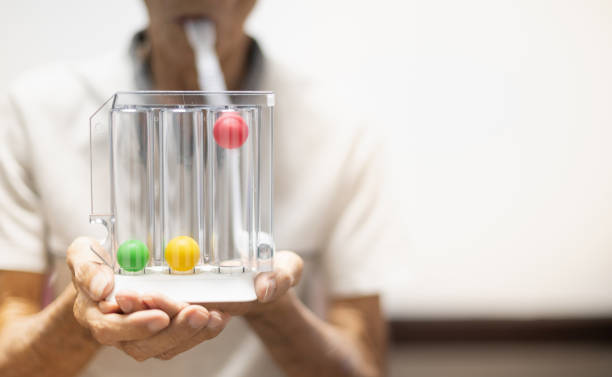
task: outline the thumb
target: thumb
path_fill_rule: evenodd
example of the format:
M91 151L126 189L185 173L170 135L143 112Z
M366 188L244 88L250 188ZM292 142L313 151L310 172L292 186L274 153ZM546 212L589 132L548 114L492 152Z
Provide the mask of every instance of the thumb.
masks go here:
M303 268L303 261L301 257L292 251L278 251L274 258L274 270L271 272L266 272L258 274L255 279L255 288L259 303L265 303L274 301L282 296L292 287L296 285L300 280Z
M107 264L111 259L107 251L95 240L85 237L79 237L72 242L67 251L67 263L72 273L73 283L76 289L85 292L93 301L100 301L107 297L112 291L114 284L114 276L113 271Z

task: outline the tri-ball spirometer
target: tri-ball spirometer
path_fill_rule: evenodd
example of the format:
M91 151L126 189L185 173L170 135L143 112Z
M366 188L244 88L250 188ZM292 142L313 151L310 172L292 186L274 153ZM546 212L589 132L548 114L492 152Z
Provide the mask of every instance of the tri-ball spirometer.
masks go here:
M214 50L214 25L203 21L191 21L184 26L195 53L198 69L202 91L192 92L139 91L115 93L90 119L91 187L91 222L104 225L108 233L104 243L113 260L105 261L115 271L115 290L107 299L113 300L115 292L127 289L141 293L158 292L179 301L192 302L242 302L256 300L253 282L255 273L272 270L275 246L272 234L272 180L274 93L261 91L226 91L222 74Z

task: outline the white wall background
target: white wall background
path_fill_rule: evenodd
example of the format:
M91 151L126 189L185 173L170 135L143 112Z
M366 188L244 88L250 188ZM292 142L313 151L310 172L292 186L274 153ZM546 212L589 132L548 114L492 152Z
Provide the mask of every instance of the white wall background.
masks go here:
M261 41L269 54L308 72L318 80L331 80L351 92L362 91L364 103L379 118L376 127L387 127L393 135L393 187L402 197L397 209L407 213L403 249L395 251L395 267L385 277L387 310L394 316L433 316L444 317L505 316L528 317L612 314L612 70L612 2L588 0L479 1L475 0L337 1L261 0L249 23L249 28ZM79 1L75 0L24 0L0 5L0 89L26 69L56 59L87 57L116 47L147 21L140 0Z

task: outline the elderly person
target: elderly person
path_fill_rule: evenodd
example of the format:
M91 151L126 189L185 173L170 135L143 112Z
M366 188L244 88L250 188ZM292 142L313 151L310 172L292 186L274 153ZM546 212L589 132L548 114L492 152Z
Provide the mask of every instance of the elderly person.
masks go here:
M359 130L358 121L331 112L333 98L324 99L321 91L315 93L302 79L265 59L256 42L244 33L243 26L255 0L145 0L150 20L148 28L134 37L129 47L118 54L77 65L54 65L17 80L0 102L0 376L23 376L275 376L379 376L384 374L385 326L372 270L372 254L378 251L387 215L381 208L378 148ZM90 237L92 231L86 220L89 201L88 116L114 91L128 89L198 90L198 74L183 26L184 20L205 17L215 22L217 38L216 50L229 89L274 89L278 96L275 211L277 244L297 251L278 251L274 271L257 275L255 283L258 299L256 303L210 306L192 305L154 294L142 296L129 292L117 292L117 305L103 300L113 289L113 272L90 250L107 253ZM326 296L327 300L314 313L301 300Z

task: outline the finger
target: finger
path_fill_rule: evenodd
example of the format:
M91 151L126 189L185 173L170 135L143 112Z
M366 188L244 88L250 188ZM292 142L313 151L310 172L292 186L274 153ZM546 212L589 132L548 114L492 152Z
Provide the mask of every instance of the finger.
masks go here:
M107 345L113 345L123 341L131 341L143 339L153 336L169 326L170 320L167 314L160 310L155 309L136 312L128 315L115 313L105 314L100 311L96 303L87 298L89 302L85 304L81 304L78 310L75 302L75 315L81 324L90 329L92 335L99 343ZM85 300L77 298L80 302Z
M294 286L300 281L303 268L303 261L301 257L294 252L290 251L279 251L275 256L274 262L275 266L274 271L290 279L290 285Z
M161 354L182 344L192 337L196 333L207 326L210 318L209 312L203 307L196 305L189 305L178 313L171 323L170 326L156 335L146 339L130 342L125 342L121 344L121 348L135 359L140 361Z
M98 307L100 311L104 314L114 313L118 313L121 312L121 308L119 306L116 302L114 302L103 300L98 303Z
M280 251L275 255L274 266L274 271L262 273L258 274L255 280L255 290L259 301L263 303L270 302L275 300L286 293L288 289L297 284L301 277L303 266L303 260L296 253L289 251Z
M79 237L70 245L67 251L67 263L73 275L73 281L76 288L87 293L92 300L99 301L105 298L112 291L114 282L114 277L112 269L105 264L110 258L107 253L98 242L92 239L84 237Z
M143 302L143 297L139 296L139 294L133 291L126 290L122 290L115 294L115 299L120 308L122 312L126 314L147 309L147 305Z
M209 340L217 336L226 326L231 318L229 314L217 311L210 311L210 319L207 326L194 335L186 341L178 346L162 353L156 356L158 358L164 360L169 360L177 355L186 351L192 348L206 340Z
M155 293L153 294L148 294L143 296L142 299L144 303L148 309L158 309L163 311L167 313L170 318L173 318L183 309L190 305L183 302L178 302L171 299L161 294Z

